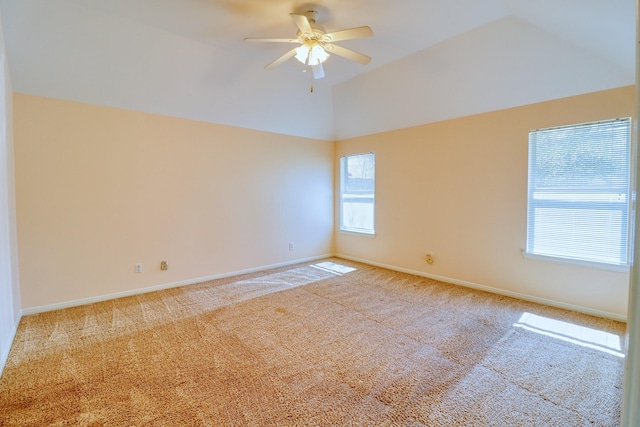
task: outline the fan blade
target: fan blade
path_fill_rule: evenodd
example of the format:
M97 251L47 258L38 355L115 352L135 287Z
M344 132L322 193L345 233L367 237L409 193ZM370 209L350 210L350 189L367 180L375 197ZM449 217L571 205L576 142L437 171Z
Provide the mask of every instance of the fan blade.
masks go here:
M334 53L345 58L359 63L365 65L369 63L371 59L370 57L358 52L342 47L338 45L330 44L325 46L329 52Z
M317 64L319 65L315 65L311 66L313 73L314 80L315 79L320 79L324 77L325 76L323 66L322 64Z
M325 34L324 37L328 38L327 42L332 42L353 39L369 37L373 36L373 32L370 27L366 26L361 26L363 27L358 27Z
M289 43L299 43L298 39L273 38L244 38L243 41L246 42L270 42Z
M292 13L290 13L290 15L294 21L294 22L299 29L302 33L312 33L313 31L307 17L304 15Z
M264 67L266 69L271 69L279 65L284 62L290 58L294 57L296 53L296 48L294 48L278 58Z

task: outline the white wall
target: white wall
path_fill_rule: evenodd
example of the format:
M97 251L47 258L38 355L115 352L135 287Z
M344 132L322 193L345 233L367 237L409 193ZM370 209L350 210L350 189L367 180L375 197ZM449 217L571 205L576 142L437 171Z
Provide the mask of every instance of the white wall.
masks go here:
M12 120L12 93L7 65L1 24L0 25L0 374L3 370L20 318L20 293L19 289L16 239L15 196L13 155Z
M372 134L553 99L634 84L633 66L627 66L595 53L526 21L511 16L444 41L434 46L368 72L334 87L334 106L336 139L345 139L366 134ZM629 27L626 22L620 27L625 29ZM541 68L539 64L554 64ZM451 52L457 52L453 58Z
M275 70L263 70L264 66L285 52L288 46L228 43L224 28L214 28L212 19L195 38L206 38L205 42L139 22L133 15L149 6L161 14L175 8L183 13L194 13L190 5L182 7L179 1L123 2L119 1L95 2L59 0L10 0L0 2L2 12L13 19L5 23L7 40L12 40L10 58L16 92L99 105L103 105L164 115L293 135L332 140L333 124L330 112L332 103L331 90L322 79L314 83L316 89L312 95L309 91L310 76L301 72L301 65L292 59ZM127 12L125 17L118 12L104 13L98 9L119 8L105 3L119 3ZM210 13L217 9L214 1L188 1L199 4ZM292 32L295 28L285 12L281 15ZM238 62L236 55L247 56L252 62ZM249 26L243 36L249 36L256 28ZM248 13L242 21L254 19ZM165 22L175 21L167 15Z

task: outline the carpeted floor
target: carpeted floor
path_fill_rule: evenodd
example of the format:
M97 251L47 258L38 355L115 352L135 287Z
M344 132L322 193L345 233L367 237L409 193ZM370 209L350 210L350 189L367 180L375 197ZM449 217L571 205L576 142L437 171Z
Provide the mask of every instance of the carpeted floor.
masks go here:
M0 383L0 426L102 426L616 426L620 412L625 324L619 323L338 259L331 259L95 304L23 317Z

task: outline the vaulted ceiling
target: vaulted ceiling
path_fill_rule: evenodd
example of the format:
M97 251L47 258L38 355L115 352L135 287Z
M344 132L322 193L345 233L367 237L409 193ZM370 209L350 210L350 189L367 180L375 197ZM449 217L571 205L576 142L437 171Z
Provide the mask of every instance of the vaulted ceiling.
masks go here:
M281 0L0 0L0 14L14 92L147 112L318 139L335 140L606 89L635 84L635 0L361 0L319 0L314 3ZM374 37L339 43L374 58L366 67L332 54L325 64L326 78L313 82L314 92L310 93L311 75L293 58L275 69L265 71L264 66L291 48L279 43L243 43L243 37L294 37L297 30L288 13L317 10L319 23L329 32L368 24L374 31Z

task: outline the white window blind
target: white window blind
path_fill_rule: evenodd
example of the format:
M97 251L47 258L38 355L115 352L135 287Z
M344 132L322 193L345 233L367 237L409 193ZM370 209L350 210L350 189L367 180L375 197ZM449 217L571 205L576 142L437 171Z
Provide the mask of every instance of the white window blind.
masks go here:
M526 253L582 261L618 265L628 265L630 249L629 245L631 153L630 125L631 119L625 118L561 127L531 131L529 135L529 169L528 192L527 243Z
M375 153L366 153L342 157L340 163L340 230L345 231L369 234L375 234L374 224L375 204Z

